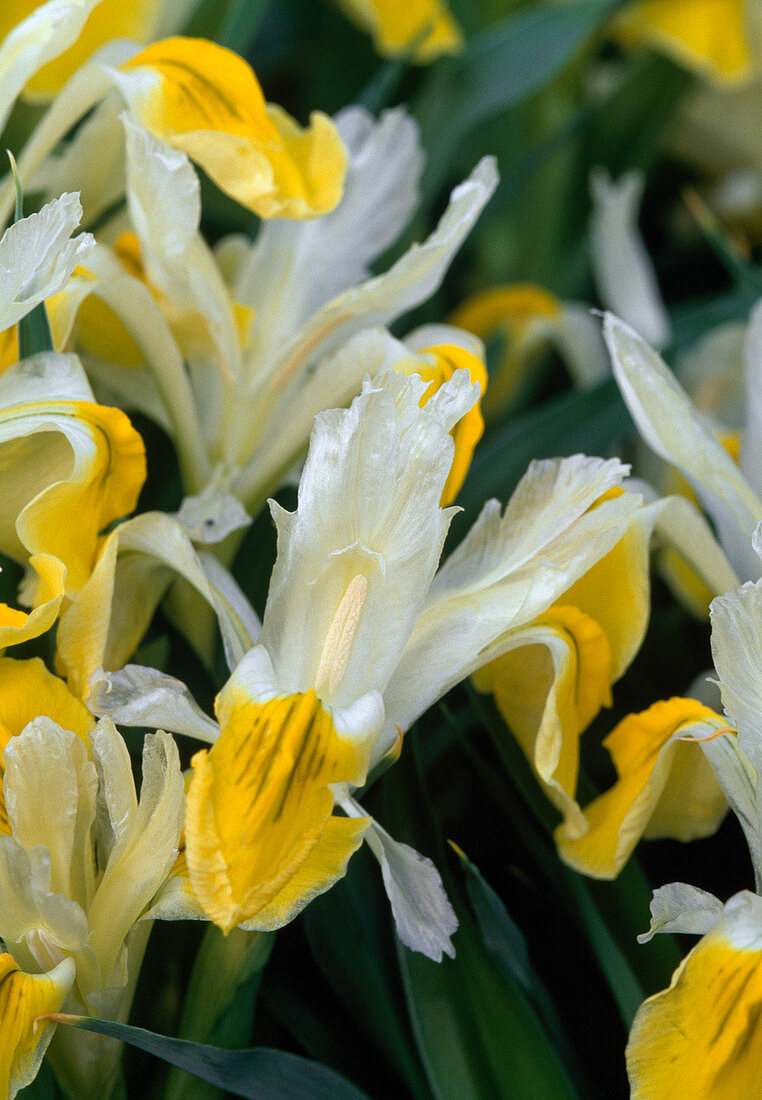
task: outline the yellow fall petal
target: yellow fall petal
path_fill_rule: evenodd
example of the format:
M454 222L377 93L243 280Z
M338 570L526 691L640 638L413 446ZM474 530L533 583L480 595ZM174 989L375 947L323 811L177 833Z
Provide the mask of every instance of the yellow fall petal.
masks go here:
M645 0L629 7L617 20L615 25L619 37L627 44L647 44L663 50L685 66L722 85L743 83L753 76L755 66L747 21L747 0Z
M725 722L711 710L693 699L673 698L655 704L642 713L628 715L604 741L616 768L618 779L610 789L587 806L584 811L588 829L583 835L573 835L564 823L558 827L555 835L561 857L573 867L593 877L612 878L620 871L640 838L667 836L684 841L709 835L715 831L727 811L727 802L699 745L671 738L695 724L705 724L709 730L727 728Z
M413 364L406 360L404 374L418 373L429 385L420 402L421 408L458 369L468 369L471 383L479 383L483 398L487 387L487 373L484 365L478 357L459 346L448 344L425 348L418 352L419 361ZM441 500L441 507L449 505L456 497L467 475L474 450L484 431L484 422L480 408L481 398L458 422L451 432L455 445L455 452L451 469L444 487Z
M574 825L580 813L575 798L579 760L579 736L601 707L611 703L611 652L606 634L595 620L574 606L554 606L526 631L526 642L486 665L472 676L477 690L493 692L497 707L525 753L549 798Z
M86 402L61 401L20 406L0 414L0 422L7 416L22 422L26 414L30 419L29 434L0 443L0 476L11 522L18 514L14 532L10 523L0 524L2 550L16 560L25 561L26 554L50 554L67 566L66 588L76 592L89 578L101 547L103 534L110 524L133 511L145 477L145 454L142 440L122 411ZM42 422L48 413L54 429L56 419L71 417L74 428L89 438L81 454L73 457L64 436L57 432L32 431L36 423ZM40 480L57 469L64 471L63 478L45 486Z
M50 718L64 729L74 732L86 742L95 720L83 704L71 693L63 681L48 671L40 659L18 660L0 657L0 834L10 832L2 785L5 771L1 758L11 738L21 733L30 721L41 716Z
M540 287L530 284L514 284L491 289L474 295L462 303L450 317L450 323L474 333L487 342L499 336L505 343L498 368L490 382L490 391L484 403L485 413L488 419L495 416L511 403L533 362L536 351L541 348L563 316L563 309L558 299Z
M421 63L429 62L442 55L456 53L462 48L463 41L461 33L444 0L408 0L404 3L394 0L338 0L339 5L348 17L361 28L372 35L376 50L383 56L394 56L408 52L413 44L429 28L429 32L418 45L412 59Z
M739 948L721 926L703 937L675 972L669 989L650 997L639 1009L628 1041L627 1060L633 1100L670 1100L681 1096L719 1100L732 1100L757 1095L762 1068L762 937Z
M287 922L303 905L342 875L348 858L361 842L360 833L368 824L331 819L335 800L328 784L356 781L367 765L351 742L340 737L314 691L278 698L265 703L253 702L243 691L226 691L217 702L223 732L211 750L198 752L192 760L194 771L186 808L186 853L192 888L205 913L226 932L244 922L261 919L264 927L277 927Z
M76 970L71 959L66 959L48 974L28 974L21 971L10 954L0 954L0 1063L0 1095L12 1100L20 1089L31 1083L37 1074L46 1048L55 1030L55 1024L49 1021L42 1021L35 1027L35 1021L41 1015L58 1012L73 984Z
M39 637L53 625L59 613L65 594L66 568L57 558L46 554L37 554L30 557L28 563L29 577L33 578L30 588L35 606L29 614L0 603L0 649Z
M10 328L0 332L0 372L5 368L18 360L19 356L18 347L17 326L15 325Z
M250 67L237 54L205 40L176 37L153 44L122 65L120 87L131 109L153 135L186 152L221 189L261 217L310 218L333 210L342 196L347 159L345 148L331 119L315 111L309 129L302 129L280 108L266 105L259 83Z

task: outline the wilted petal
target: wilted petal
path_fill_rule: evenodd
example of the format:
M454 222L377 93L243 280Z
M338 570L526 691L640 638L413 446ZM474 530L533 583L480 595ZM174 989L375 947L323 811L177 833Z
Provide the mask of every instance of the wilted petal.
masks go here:
M657 933L684 933L704 935L712 930L724 913L724 906L715 896L705 891L684 883L673 883L655 890L651 904L651 924L648 932L638 936L638 942L643 943L647 942Z
M199 708L185 684L171 676L152 668L128 664L124 669L105 674L100 669L90 679L91 690L88 699L88 708L99 717L107 717L120 725L160 728L210 742L215 741L219 735L219 726Z
M443 953L454 958L455 951L450 938L457 930L458 920L445 892L440 875L433 863L409 846L396 841L376 823L372 822L367 842L381 864L384 885L391 904L397 934L402 943L412 950L420 952L436 962L441 962Z

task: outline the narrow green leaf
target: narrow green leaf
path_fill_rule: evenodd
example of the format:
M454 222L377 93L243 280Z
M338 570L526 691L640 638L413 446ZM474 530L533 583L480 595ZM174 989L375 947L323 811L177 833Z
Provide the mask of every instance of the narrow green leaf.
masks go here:
M309 906L304 915L304 927L315 959L327 980L359 1026L373 1041L416 1096L427 1096L425 1077L408 1029L404 997L397 970L395 951L386 918L388 903L381 887L381 876L372 858L362 850L353 857L347 876Z
M454 959L444 958L440 965L400 946L399 957L413 1026L432 1090L438 1100L491 1100L495 1097L520 1097L524 1100L553 1100L577 1095L527 998L489 956L469 918L460 912L461 927L454 937L457 955Z
M369 1100L364 1092L325 1066L290 1053L261 1047L244 1050L230 1050L173 1038L128 1025L87 1017L60 1017L61 1022L117 1039L147 1052L200 1078L247 1100L282 1100L286 1097L298 1097L302 1100Z
M584 45L609 14L618 6L615 0L577 0L573 2L532 6L476 35L456 58L442 60L434 67L412 109L420 124L427 162L423 183L424 195L435 193L446 174L452 153L475 125L527 97L554 78Z
M609 379L590 390L567 392L518 418L506 422L492 431L477 449L468 476L456 502L464 508L465 518L457 520L457 529L462 533L478 513L484 501L493 496L506 502L532 459L565 456L580 452L593 455L605 453L616 439L631 429L631 419L614 380Z
M227 936L211 924L205 934L195 961L184 1003L179 1029L179 1037L197 1042L211 1041L233 1048L245 1047L251 1039L254 1012L261 973L272 948L274 934L250 932L235 929ZM174 1068L170 1074L164 1094L165 1100L182 1100L187 1097L195 1100L220 1095L211 1085L205 1093L181 1070Z

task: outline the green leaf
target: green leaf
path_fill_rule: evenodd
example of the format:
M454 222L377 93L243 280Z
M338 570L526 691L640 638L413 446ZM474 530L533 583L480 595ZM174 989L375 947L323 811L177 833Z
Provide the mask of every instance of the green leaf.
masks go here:
M477 449L468 476L456 502L464 508L466 522L472 522L485 500L494 496L506 502L532 459L562 456L583 452L591 455L604 454L616 439L630 430L632 421L614 380L610 379L589 390L565 393L518 418L505 422L490 433ZM461 532L466 529L462 518L456 521Z
M555 77L583 46L617 5L615 0L578 0L574 2L533 6L493 26L473 38L456 58L442 60L434 67L412 109L420 124L427 161L422 187L424 194L431 196L440 186L447 172L451 157L469 131L480 122L529 96Z
M199 1042L210 1040L235 1048L244 1047L251 1039L254 1012L261 974L272 948L274 933L248 932L236 928L227 936L211 924L205 934L195 961L184 1003L179 1032L181 1038ZM170 1074L164 1096L166 1100L180 1100L185 1097L201 1100L202 1093L197 1082L192 1082L184 1072L176 1068ZM210 1097L220 1095L211 1087L203 1095Z
M576 1096L540 1023L523 993L503 974L488 955L469 919L461 917L461 926L454 938L457 955L438 964L401 946L399 956L413 1025L432 1089L438 1100L492 1100L495 1096L539 1100Z
M370 854L361 850L353 858L347 875L326 894L316 899L304 913L304 925L309 944L325 977L360 1027L372 1040L417 1096L428 1096L424 1074L408 1030L404 996L397 969L395 951L387 920L388 902L382 890L380 873Z
M145 1051L210 1083L249 1100L280 1100L293 1096L305 1100L369 1100L364 1092L325 1066L290 1053L261 1047L244 1050L229 1050L160 1035L137 1027L89 1017L64 1017L61 1021L92 1032L114 1038Z

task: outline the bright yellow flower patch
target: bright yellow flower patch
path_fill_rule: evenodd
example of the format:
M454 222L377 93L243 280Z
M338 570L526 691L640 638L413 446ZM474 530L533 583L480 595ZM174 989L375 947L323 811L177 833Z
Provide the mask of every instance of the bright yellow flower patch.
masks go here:
M553 607L519 635L518 646L474 673L473 680L478 690L493 693L497 707L528 758L549 799L574 822L579 815L575 797L579 764L579 736L601 708L611 704L611 648L605 632L597 622L576 607L565 604Z
M673 1100L678 1097L694 1097L698 1100L733 1100L758 1095L762 1063L762 936L740 947L721 925L699 942L674 974L670 988L646 1000L637 1013L628 1044L627 1059L633 1100Z
M254 72L237 54L205 40L174 37L148 47L122 66L119 86L133 112L153 135L184 151L228 194L263 218L280 217L299 218L314 217L334 209L342 195L348 154L330 118L315 111L309 129L302 129L280 108L267 105Z
M53 555L67 567L66 589L77 590L88 580L97 559L105 529L134 510L145 476L145 453L141 438L120 410L85 402L50 402L18 407L12 411L21 423L29 414L29 434L0 443L0 470L8 517L1 526L2 550L17 560L26 561L26 552ZM72 429L81 432L84 450L75 456L62 434L34 429L47 410L53 419L71 418ZM15 532L10 527L16 516Z
M43 1021L35 1028L35 1021L40 1015L58 1012L73 982L74 967L70 960L66 960L48 974L27 974L21 971L10 954L0 954L0 1072L0 1094L10 1100L36 1076L45 1048L50 1040L55 1025L49 1021Z
M618 782L584 809L588 829L582 835L576 834L563 823L556 831L556 839L561 856L575 868L594 877L611 878L618 874L640 838L671 837L685 841L713 833L727 811L726 800L699 745L674 737L695 724L706 724L709 731L726 728L724 722L712 711L693 699L673 698L653 705L644 712L627 716L604 741L618 774Z
M5 769L1 757L10 739L21 733L28 723L41 716L48 717L65 729L74 732L86 742L95 721L86 708L69 690L63 681L49 672L39 658L22 661L0 657L0 834L11 832L5 805L2 783Z
M447 344L429 347L417 352L421 360L404 373L418 373L429 385L420 402L421 408L458 369L467 369L472 383L479 383L483 398L487 388L487 373L482 361L470 352L456 345ZM451 469L442 494L441 506L445 507L455 499L467 475L474 450L484 431L484 422L480 408L481 398L458 422L451 433L455 443L455 452Z
M462 48L463 41L460 30L443 0L354 0L338 0L339 5L355 23L372 35L375 47L382 56L394 56L408 52L417 39L430 29L418 46L413 55L414 60L423 63L431 61L440 55L456 53Z
M356 781L365 766L354 745L338 736L330 716L312 691L256 704L241 690L228 690L217 702L223 732L214 746L193 756L194 773L186 809L186 846L188 867L193 890L206 915L226 932L245 921L261 929L280 927L344 874L347 861L360 844L369 820L333 817L334 797L328 784Z
M645 0L628 8L617 20L617 30L623 41L630 43L646 43L664 51L685 66L721 84L737 84L748 80L754 73L754 61L748 23L748 0Z
M536 350L541 349L562 317L563 309L558 299L540 287L530 284L514 284L494 288L474 295L462 303L451 316L450 322L477 335L486 342L499 337L504 343L497 371L490 381L490 391L485 401L485 413L488 418L497 414L511 403L534 360Z

